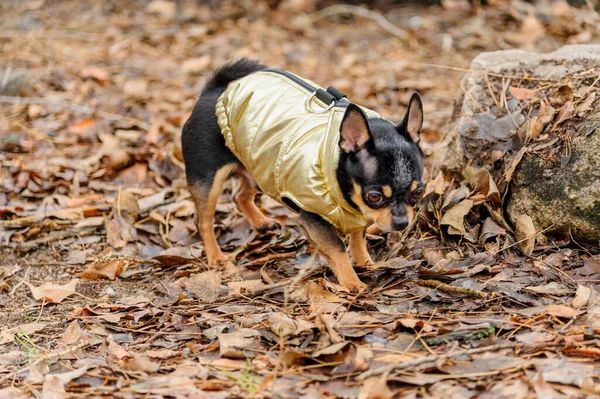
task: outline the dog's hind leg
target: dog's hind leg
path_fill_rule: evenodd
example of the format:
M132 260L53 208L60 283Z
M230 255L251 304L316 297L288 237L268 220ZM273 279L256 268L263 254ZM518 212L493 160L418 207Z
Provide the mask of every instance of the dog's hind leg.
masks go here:
M236 175L237 177L235 182L233 200L251 224L259 233L264 234L268 231L280 229L282 227L278 222L265 216L255 203L255 198L258 193L258 191L254 183L247 174L248 172L240 167L240 171Z
M213 220L218 199L222 191L223 185L234 169L238 165L232 164L227 164L219 169L211 176L206 176L202 179L192 179L188 180L188 186L196 208L196 222L199 233L202 239L209 266L223 268L228 272L232 272L234 265L222 252L218 245L214 232L214 224Z

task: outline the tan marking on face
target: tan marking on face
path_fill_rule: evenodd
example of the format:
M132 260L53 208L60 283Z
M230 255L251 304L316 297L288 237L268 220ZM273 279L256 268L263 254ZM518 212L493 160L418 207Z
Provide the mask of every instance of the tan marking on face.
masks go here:
M409 224L411 223L414 217L414 210L412 206L406 205L406 213L408 220Z
M383 232L388 232L392 230L392 216L390 207L385 207L378 209L373 209L367 206L363 200L361 186L354 182L353 184L354 190L352 197L352 201L358 206L361 213L366 219L375 223L376 223Z
M387 198L391 198L392 194L392 190L390 186L388 185L386 185L382 187L382 189L383 195Z
M412 182L410 188L410 192L414 192L418 187L419 186L419 182L415 180L413 181Z

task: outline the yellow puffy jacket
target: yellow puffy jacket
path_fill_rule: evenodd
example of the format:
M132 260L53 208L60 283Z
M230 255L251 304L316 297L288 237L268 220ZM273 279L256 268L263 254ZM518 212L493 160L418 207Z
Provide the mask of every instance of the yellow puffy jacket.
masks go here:
M317 214L344 233L349 233L366 227L369 223L357 210L350 206L344 198L337 181L336 172L339 156L340 127L346 107L329 106L316 98L314 92L319 86L312 82L288 73L266 70L257 72L230 83L227 89L217 100L216 113L221 131L225 138L227 146L248 170L262 191L283 205L288 206L282 199L287 199L303 210Z

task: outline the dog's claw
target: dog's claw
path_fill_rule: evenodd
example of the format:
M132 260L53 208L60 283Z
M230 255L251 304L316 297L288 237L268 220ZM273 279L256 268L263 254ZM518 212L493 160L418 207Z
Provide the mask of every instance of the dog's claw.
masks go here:
M257 228L257 231L261 234L265 234L270 231L273 231L281 229L281 224L278 222L273 220L269 220L268 222Z
M341 284L345 287L350 290L353 294L357 294L363 292L367 292L369 287L365 284L359 281L356 282Z

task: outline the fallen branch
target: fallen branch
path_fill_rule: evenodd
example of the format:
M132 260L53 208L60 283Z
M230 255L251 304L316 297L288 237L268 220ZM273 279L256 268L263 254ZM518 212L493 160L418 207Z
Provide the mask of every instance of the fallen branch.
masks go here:
M271 261L279 260L294 259L298 253L295 252L289 252L285 253L273 253L251 261L240 266L246 267L261 266Z
M339 14L351 14L370 19L377 23L382 28L400 39L405 40L408 38L407 32L399 28L387 20L384 16L377 12L366 9L361 7L349 5L334 5L314 13L310 16L313 22L320 19Z
M483 292L472 289L452 286L441 282L437 280L433 280L416 280L415 282L419 285L425 287L433 288L448 294L459 295L477 299L484 299L488 297L488 294Z

